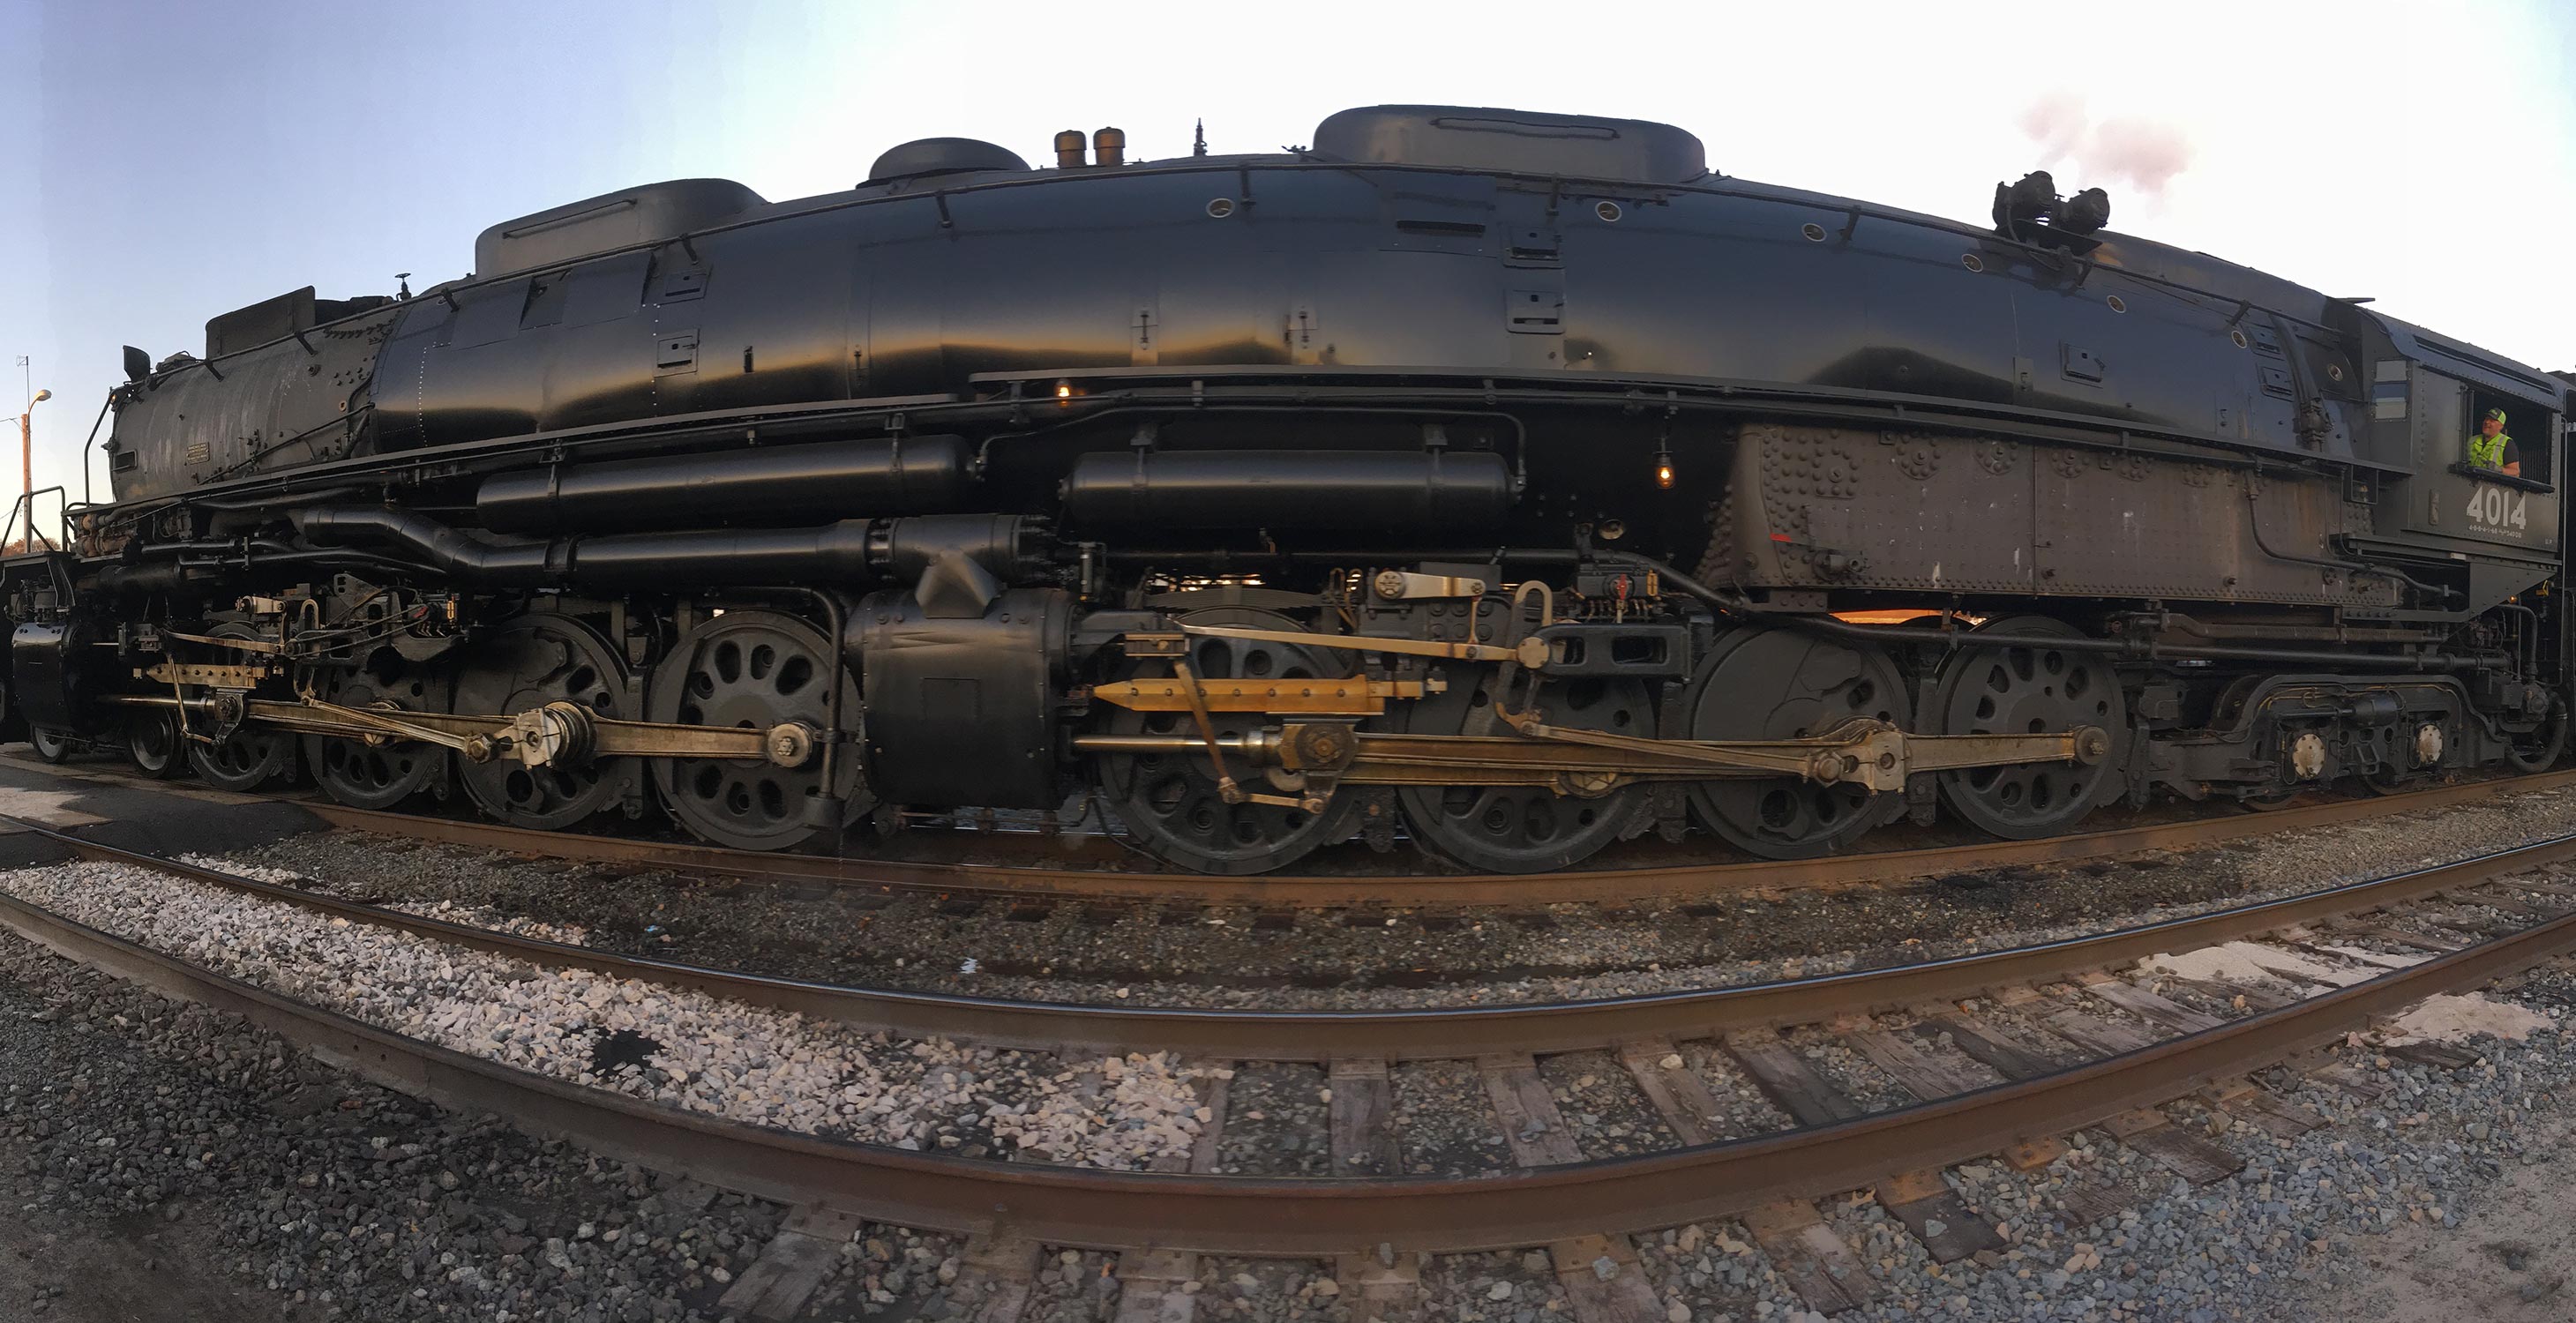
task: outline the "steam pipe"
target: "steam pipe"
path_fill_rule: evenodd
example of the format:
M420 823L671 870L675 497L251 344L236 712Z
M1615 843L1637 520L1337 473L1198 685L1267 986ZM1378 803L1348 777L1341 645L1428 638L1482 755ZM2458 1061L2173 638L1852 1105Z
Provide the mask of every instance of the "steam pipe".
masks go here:
M954 508L966 482L971 456L963 437L937 435L762 447L516 470L486 478L474 498L479 521L488 529L531 532L570 527L622 531L727 523L776 524L823 518L854 508L898 514Z
M2018 645L2121 656L2132 661L2183 660L2271 662L2437 671L2490 670L2510 667L2509 659L2494 657L2403 656L2309 650L2166 645L2149 641L1992 633L1974 634L1915 626L1862 626L1821 616L1777 616L1782 625L1864 642L1936 643L1948 647ZM1639 553L1597 549L1485 547L1410 551L1410 558L1474 563L1495 561L1565 565L1593 562L1616 564L1655 573L1665 585L1729 613L1751 615L1752 605L1739 595L1704 585L1665 562ZM1385 549L1369 550L1228 554L1212 558L1225 563L1279 562L1354 564L1385 560ZM1113 552L1110 559L1126 563L1204 559L1183 553Z
M1518 492L1508 461L1491 452L1395 451L1179 450L1087 453L1078 457L1059 487L1069 520L1093 526L1165 529L1228 529L1267 526L1339 530L1426 526L1465 529L1499 524Z
M410 510L338 504L299 510L292 519L305 538L324 545L348 541L390 543L428 567L467 581L490 586L531 588L570 585L597 588L629 588L686 583L733 586L819 581L863 584L875 578L868 556L872 520L846 520L814 528L767 530L723 530L543 539L492 537L454 528Z
M2451 671L2504 668L2511 663L2503 659L2344 653L2306 650L2162 645L2149 641L1990 633L1971 634L1917 626L1862 626L1824 616L1786 616L1782 622L1790 627L1860 641L1932 642L1950 646L2022 645L2060 650L2120 655L2135 660L2187 660L2254 661L2399 669ZM1594 558L1653 571L1668 585L1729 611L1742 611L1749 605L1739 596L1708 587L1660 561L1634 552L1595 552Z
M2269 544L2263 533L2255 485L2249 481L2246 487L2249 525L2258 550L2277 561L2335 570L2354 575L2370 575L2406 584L2432 596L2434 600L2446 608L2458 594L2444 587L2428 584L2394 568L2312 557L2279 551Z

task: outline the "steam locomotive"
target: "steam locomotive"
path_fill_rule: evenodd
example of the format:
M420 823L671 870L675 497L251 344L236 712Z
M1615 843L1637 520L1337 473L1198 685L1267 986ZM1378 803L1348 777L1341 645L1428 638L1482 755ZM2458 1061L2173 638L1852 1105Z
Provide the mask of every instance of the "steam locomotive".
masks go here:
M0 565L0 603L14 628L6 710L46 750L121 740L139 766L247 791L308 773L338 801L374 808L460 793L486 815L536 829L663 814L705 840L744 849L857 849L913 809L1083 806L1177 868L1250 874L1355 840L1487 872L1564 869L1627 837L1702 832L1763 857L1839 852L1902 814L2030 838L2156 795L2265 804L2344 778L2389 790L2482 768L2552 764L2568 734L2570 615L2557 606L2564 532L2555 479L2572 382L2256 271L2107 230L2109 199L2036 175L1996 189L1991 229L1713 173L1693 135L1661 123L1487 109L1384 105L1331 115L1304 148L1130 163L1119 131L1059 134L1046 169L991 143L942 137L895 146L852 191L774 204L726 180L677 180L581 200L486 229L470 276L391 296L321 301L309 287L209 321L204 356L128 354L104 461L114 490ZM2469 466L2462 440L2490 408L2511 419L2519 469Z

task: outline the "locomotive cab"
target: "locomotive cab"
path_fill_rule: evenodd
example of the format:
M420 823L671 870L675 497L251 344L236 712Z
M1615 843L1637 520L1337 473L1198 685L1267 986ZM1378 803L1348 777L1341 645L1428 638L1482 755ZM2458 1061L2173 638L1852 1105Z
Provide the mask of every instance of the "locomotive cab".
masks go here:
M2387 334L2369 363L2371 452L2403 454L2403 470L2356 477L2355 494L2370 503L2371 531L2352 540L2367 555L2387 558L2451 593L2447 606L2389 613L2392 618L2469 619L2556 575L2564 536L2559 476L2563 469L2564 388L2549 375L2392 320L2375 318ZM2473 462L2470 444L2489 409L2504 412L2520 473Z

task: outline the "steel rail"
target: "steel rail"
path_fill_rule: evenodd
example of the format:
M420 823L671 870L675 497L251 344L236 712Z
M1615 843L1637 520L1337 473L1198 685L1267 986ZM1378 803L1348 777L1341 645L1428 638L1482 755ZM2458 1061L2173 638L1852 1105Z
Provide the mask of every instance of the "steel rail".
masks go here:
M2288 831L2342 825L2395 813L2455 806L2502 794L2542 792L2576 786L2576 768L2218 818L2197 818L2028 840L1997 840L1796 860L1735 860L1531 874L1213 876L1191 873L1009 864L966 864L732 850L723 847L523 828L490 822L348 807L317 796L236 795L241 802L292 802L333 827L570 860L710 873L771 882L806 882L892 891L1065 900L1184 901L1216 906L1303 908L1432 908L1685 900L1739 892L1843 888L2013 867L2077 863L2152 851L2197 848ZM0 760L54 777L171 791L174 787L136 774L58 765L0 753Z
M937 1037L1049 1052L1114 1054L1163 1051L1234 1060L1328 1061L1341 1056L1420 1060L1512 1052L1546 1053L1594 1049L1647 1038L1707 1037L1744 1029L1814 1023L1903 1006L1960 999L2364 911L2576 859L2576 834L2422 869L2105 933L1888 968L1722 987L1571 1001L1380 1010L1250 1010L1032 1001L823 983L631 956L417 915L191 865L2 815L6 821L89 859L147 868L345 919L538 964L681 987L734 1001L921 1038Z
M1646 1155L1527 1169L1487 1178L1217 1178L964 1159L813 1138L679 1111L529 1073L421 1043L208 971L0 893L0 922L70 957L173 995L241 1014L324 1058L457 1111L491 1112L615 1157L783 1202L820 1202L889 1223L972 1234L1007 1233L1057 1245L1310 1257L1391 1249L1445 1252L1511 1248L1587 1234L1635 1232L1740 1213L1770 1200L1856 1188L1894 1173L1973 1159L2027 1139L2067 1132L2280 1059L2435 993L2473 987L2576 946L2576 912L2297 1003L2049 1075L1825 1126Z
M2401 812L2472 803L2498 794L2556 790L2576 784L2574 769L2220 818L2200 818L2029 840L1995 841L1797 860L1742 860L1536 874L1217 876L1175 872L941 863L770 853L529 829L496 824L354 808L316 800L303 805L331 826L569 859L737 875L756 879L822 882L912 891L1137 901L1188 900L1207 904L1297 908L1481 906L1688 899L1732 892L1850 887L1953 873L2089 861L2149 851L2199 847L2292 830L2341 825Z

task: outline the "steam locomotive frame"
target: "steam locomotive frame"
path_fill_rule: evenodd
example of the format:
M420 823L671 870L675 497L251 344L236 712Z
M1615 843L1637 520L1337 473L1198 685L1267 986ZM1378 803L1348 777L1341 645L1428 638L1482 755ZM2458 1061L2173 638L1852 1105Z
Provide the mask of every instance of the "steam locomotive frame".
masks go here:
M2097 806L2163 794L2264 804L2345 777L2383 788L2560 756L2570 702L2559 474L2570 382L2250 269L2105 230L2110 202L2036 176L1997 189L1993 230L1710 174L1691 134L1634 120L1392 105L1335 114L1297 151L1127 164L1117 131L1059 135L1052 169L961 138L902 145L851 192L774 204L729 181L683 180L587 199L486 230L472 276L396 297L318 302L309 288L210 321L205 357L129 355L105 455L115 497L69 508L58 546L0 561L0 600L14 629L7 712L47 749L121 740L139 765L251 790L309 771L337 799L372 808L459 794L501 820L545 829L663 812L706 840L752 849L846 848L910 808L1082 807L1181 868L1260 872L1354 839L1495 872L1571 867L1624 837L1701 829L1759 855L1826 854L1909 811L2016 837L2068 831ZM2496 407L2513 418L2523 477L2462 464L2468 418Z

